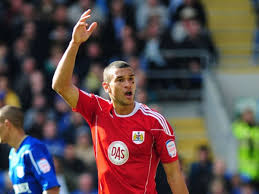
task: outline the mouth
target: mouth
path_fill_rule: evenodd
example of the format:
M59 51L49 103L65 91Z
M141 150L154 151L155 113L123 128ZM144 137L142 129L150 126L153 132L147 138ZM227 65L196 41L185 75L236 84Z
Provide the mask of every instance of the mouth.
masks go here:
M132 97L133 93L130 91L126 92L125 91L125 96L129 98Z

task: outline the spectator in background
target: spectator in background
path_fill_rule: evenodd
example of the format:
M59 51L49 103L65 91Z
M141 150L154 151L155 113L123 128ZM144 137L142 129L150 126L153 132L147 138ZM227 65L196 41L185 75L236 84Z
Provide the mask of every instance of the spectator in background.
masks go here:
M99 94L99 91L102 86L102 77L103 69L101 64L95 63L93 64L91 64L89 72L83 81L82 85L85 89L87 91L91 93Z
M25 120L24 125L25 131L26 131L32 128L32 127L35 123L35 120L37 120L37 116L36 116L38 111L41 110L44 112L44 118L41 123L40 121L39 124L39 125L43 124L45 122L45 118L48 119L54 119L55 117L55 111L48 106L46 97L43 94L39 93L37 94L35 94L32 98L32 102L31 106L25 113Z
M169 22L168 19L168 12L166 7L160 3L160 0L146 0L142 1L141 5L137 7L136 16L135 21L136 19L137 31L141 33L147 27L146 24L148 24L150 19L150 17L157 17L161 26L162 29L166 28Z
M135 97L136 101L141 103L146 104L148 101L148 96L146 90L142 88L138 88L138 90L136 92Z
M63 4L57 4L57 7L56 5L53 13L52 16L52 23L53 21L52 25L53 29L57 27L58 26L64 26L66 28L71 27L69 20L68 11L67 6L66 6Z
M101 69L103 65L103 61L104 61L102 56L103 52L103 48L101 47L100 42L96 41L97 40L92 40L83 48L82 49L82 55L78 57L78 67L75 68L75 72L78 76L80 81L82 81L85 79L91 68L91 65L96 64L100 65L100 67Z
M22 37L24 38L28 45L29 49L29 54L27 55L30 55L36 58L37 56L38 58L40 54L38 54L38 47L39 49L42 45L41 40L42 42L41 38L38 37L37 30L37 26L35 22L33 21L28 21L24 23L22 31Z
M96 188L94 188L94 179L92 174L88 173L82 173L78 178L78 189L75 191L71 193L74 194L98 194L98 192Z
M3 101L5 105L10 105L18 107L22 106L21 105L20 100L17 94L13 90L9 88L9 80L7 75L5 74L0 74L0 95L3 99Z
M65 175L67 178L67 185L70 192L76 190L77 186L77 178L79 174L87 170L82 160L78 159L76 155L75 148L76 147L72 144L68 144L65 146L64 155L64 161L63 159L64 169L66 169L65 174Z
M65 45L67 43L70 32L68 30L64 25L58 25L50 32L49 37L49 39L56 43L56 44Z
M9 73L8 68L9 64L8 57L8 48L6 44L2 42L0 42L0 73Z
M43 137L43 129L42 129L44 124L46 120L46 116L45 109L43 108L38 108L33 111L33 114L34 112L32 123L31 121L27 127L28 122L27 124L26 122L26 127L28 128L25 128L26 133L32 136L33 137L37 137L35 138L42 139Z
M67 129L66 129L62 135L63 139L64 139L66 144L76 144L76 135L75 131L79 131L77 130L82 127L87 128L88 126L81 115L75 112L72 112L70 115L69 121L69 125Z
M106 22L106 16L104 12L102 12L102 8L97 4L96 5L94 0L79 0L77 1L69 7L68 14L68 18L71 24L72 23L76 23L80 17L82 12L88 9L91 9L92 11L92 15L90 21L90 22L97 21L101 24Z
M179 5L175 11L176 12L171 12L171 18L173 22L173 23L178 22L181 20L182 15L186 12L190 10L195 13L195 18L201 25L201 26L206 28L207 26L207 18L206 14L205 9L201 1L199 0L183 0L181 5Z
M159 18L156 16L152 16L154 17L150 17L147 24L145 33L144 38L145 36L145 44L143 50L143 56L147 61L148 65L149 63L148 69L158 69L165 68L166 64L164 59L160 51L160 36L162 33L161 24Z
M69 192L67 186L65 174L64 175L63 161L62 157L54 155L53 157L54 167L55 165L56 174L58 182L60 185L60 192L58 193L63 194L69 194Z
M77 134L76 138L75 151L77 158L78 158L83 161L86 167L91 170L92 173L97 173L96 165L95 160L95 155L93 146L91 142L91 138L90 129L91 128L82 126L83 127L79 127L76 132Z
M24 4L23 0L10 0L9 3L6 8L6 13L5 15L6 27L10 28L8 29L8 33L11 33L9 34L8 34L11 39L11 41L9 40L11 42L18 36L24 21L23 20L22 13L22 9Z
M240 194L256 194L259 192L256 192L252 184L248 183L244 183L243 185L242 183L241 190Z
M213 179L209 186L209 190L208 194L227 194L229 193L225 190L224 181L220 178L217 178Z
M206 194L208 193L209 185L209 181L211 180L212 172L212 167L213 167L212 163L210 159L210 155L209 148L205 145L201 145L198 149L198 160L195 162L191 164L190 171L188 179L189 183L189 190L191 194Z
M35 11L35 7L33 3L30 3L25 1L24 3L21 11L23 20L25 21L23 22L35 21L37 17L37 15Z
M233 194L240 194L241 190L241 179L239 174L236 174L232 175L230 182L231 180L231 189L230 193Z
M30 82L29 78L31 74L35 71L36 71L36 67L37 67L35 58L31 57L26 57L21 65L21 72L17 77L15 80L15 90L16 90L18 95L22 102L22 106L23 110L27 110L32 104L31 103L31 98L32 94L30 86Z
M37 71L33 71L29 76L30 84L30 89L32 93L32 97L37 94L43 94L47 99L47 103L52 104L53 102L53 97L49 87L45 87L47 86L47 83L44 75L42 71L38 70L35 70Z
M51 77L52 77L55 70L58 64L58 63L62 56L63 50L62 46L59 44L53 44L53 45L50 49L50 53L48 58L47 59L44 63L44 71L46 75L47 81L49 84L51 81Z
M105 25L104 28L105 37L105 41L103 45L104 47L107 51L106 55L111 56L119 56L120 54L120 49L122 44L123 36L123 31L126 26L130 26L134 29L135 29L135 25L134 14L133 10L131 6L124 4L126 3L122 0L111 0L109 5L110 7L110 11L108 16L108 20ZM114 45L111 48L110 45Z
M58 131L58 136L62 136L64 133L68 128L70 124L70 120L71 112L69 107L64 100L64 99L57 95L56 95L54 99L54 104L56 112L56 118L55 118L57 125Z
M41 3L40 4L38 8L39 12L39 17L43 19L45 21L50 22L52 20L52 16L51 18L53 12L54 12L55 5L55 1L53 0L43 0L39 2Z
M43 126L43 136L42 140L43 142L46 146L49 152L53 155L61 156L61 158L64 154L64 148L65 146L64 141L58 134L58 130L56 124L57 123L53 120L46 120L46 121Z
M18 37L14 42L13 47L12 45L10 65L10 72L13 72L10 74L10 78L13 79L18 75L20 74L21 70L21 65L24 60L27 56L30 56L30 50L28 41L23 37Z
M182 24L186 33L186 36L180 44L179 47L183 49L198 49L202 51L203 52L207 52L207 54L210 60L210 64L212 64L216 62L218 57L217 52L211 37L209 33L206 31L195 17L194 13L183 12L182 19Z
M121 48L122 46L120 56L119 58L124 59L122 60L128 61L131 56L137 55L138 51L137 45L137 41L134 37L130 36L127 36L123 38L121 44Z
M226 167L224 161L216 158L213 163L213 167L212 174L210 182L211 189L214 189L213 186L215 184L217 185L218 184L222 185L223 189L221 192L228 192L228 194L231 190L230 174L229 176L226 171ZM222 182L220 183L215 183L217 182Z
M234 136L236 137L239 143L238 149L239 151L238 157L239 165L239 171L243 179L251 181L259 182L259 130L259 126L256 124L255 119L254 112L250 109L245 109L241 114L239 118L233 123L233 128L232 128Z

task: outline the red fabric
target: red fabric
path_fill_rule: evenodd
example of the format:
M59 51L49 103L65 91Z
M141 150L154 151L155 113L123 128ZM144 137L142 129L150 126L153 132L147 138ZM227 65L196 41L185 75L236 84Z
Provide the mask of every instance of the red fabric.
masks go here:
M99 194L113 194L117 193L124 194L144 194L157 194L156 189L155 178L157 166L161 158L162 163L167 163L176 161L178 157L176 151L174 153L174 142L175 138L171 127L162 115L152 110L145 105L136 102L134 111L130 114L121 116L116 114L111 103L95 95L85 93L79 89L79 98L77 106L73 111L81 113L89 124L91 129L98 171L99 189ZM171 148L170 156L168 149L168 142L170 142Z

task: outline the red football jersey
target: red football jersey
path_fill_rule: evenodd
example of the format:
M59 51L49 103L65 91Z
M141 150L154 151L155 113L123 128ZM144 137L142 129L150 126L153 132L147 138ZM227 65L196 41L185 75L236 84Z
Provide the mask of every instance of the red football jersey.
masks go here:
M156 190L155 177L158 164L160 159L164 163L172 162L178 159L175 143L175 137L172 128L163 116L141 103L135 102L135 109L128 115L118 115L115 111L111 102L93 94L89 94L79 90L79 97L77 107L72 110L81 113L86 120L90 124L98 172L98 178L99 182L98 187L99 193L104 194L153 194L157 193Z

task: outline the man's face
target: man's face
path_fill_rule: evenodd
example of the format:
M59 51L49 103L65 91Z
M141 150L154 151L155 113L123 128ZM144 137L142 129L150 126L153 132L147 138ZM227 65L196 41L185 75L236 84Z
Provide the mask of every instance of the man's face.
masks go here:
M8 131L5 124L1 122L0 123L0 143L7 143Z
M115 68L111 70L111 80L109 84L109 92L110 96L113 101L113 103L116 103L120 105L129 105L133 103L134 103L134 99L136 87L135 79L135 75L132 68Z

